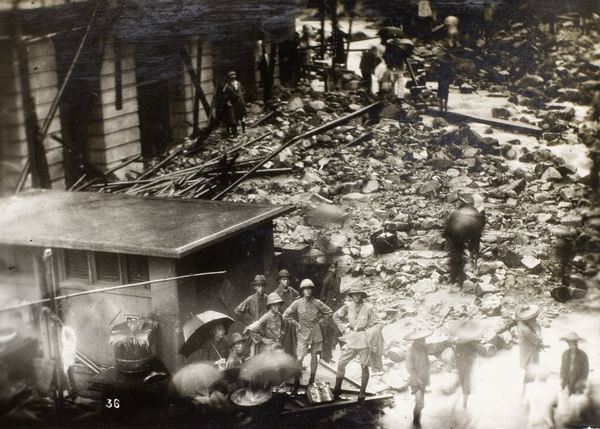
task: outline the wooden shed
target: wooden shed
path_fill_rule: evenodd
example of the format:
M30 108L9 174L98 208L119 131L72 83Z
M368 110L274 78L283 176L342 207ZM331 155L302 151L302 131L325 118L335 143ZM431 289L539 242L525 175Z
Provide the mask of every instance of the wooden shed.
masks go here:
M59 295L108 287L207 272L226 271L222 274L161 282L64 299L59 306L59 316L66 325L72 327L77 335L77 349L97 364L112 365L115 357L108 341L112 327L131 318L153 315L159 320L157 357L173 372L184 363L179 351L183 338L181 327L192 315L208 309L216 310L233 316L233 308L253 291L251 282L255 275L263 273L274 287L277 270L274 260L273 219L293 211L295 207L193 200L146 198L118 195L77 192L39 190L24 193L0 200L0 308L24 301L45 298L36 277L35 261L45 249L52 249L52 268Z

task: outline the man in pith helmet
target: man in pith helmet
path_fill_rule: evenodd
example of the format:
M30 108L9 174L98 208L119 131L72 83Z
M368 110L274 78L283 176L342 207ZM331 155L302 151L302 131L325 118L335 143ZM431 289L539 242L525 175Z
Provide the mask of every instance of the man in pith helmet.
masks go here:
M268 295L267 302L267 307L268 311L257 321L248 326L244 332L248 332L252 340L251 352L250 355L254 356L266 350L273 350L278 348L282 348L281 339L284 328L284 323L281 312L281 308L283 301L277 293L274 292Z
M297 344L297 359L301 365L310 347L311 354L310 373L309 384L314 383L319 359L318 355L322 349L323 338L319 322L320 318L331 316L333 312L330 308L321 301L313 296L315 288L314 283L309 279L304 279L301 283L299 289L302 297L292 303L284 313L282 318L298 328ZM300 381L298 377L295 381L294 390L296 390Z
M334 313L333 319L345 338L345 344L341 351L338 364L335 387L333 392L335 400L340 398L342 382L344 378L346 367L354 357L359 356L362 371L360 391L358 398L359 403L364 400L369 377L369 366L377 351L375 347L369 347L381 334L382 322L373 307L363 300L368 296L362 285L352 286L348 294L353 301L346 303ZM383 351L383 344L379 344L381 351Z
M265 294L267 283L266 279L264 275L256 275L252 284L256 292L247 298L235 308L234 313L247 325L254 322L267 312L266 308L267 298Z

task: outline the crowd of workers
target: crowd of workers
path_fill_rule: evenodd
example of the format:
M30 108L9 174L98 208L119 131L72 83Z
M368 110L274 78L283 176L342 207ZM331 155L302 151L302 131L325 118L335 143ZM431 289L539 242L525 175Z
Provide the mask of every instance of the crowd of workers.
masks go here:
M355 358L362 367L358 402L364 401L371 370L383 371L382 357L384 353L385 343L382 333L383 323L376 310L368 301L368 292L360 282L354 283L342 296L337 264L333 262L319 292L323 300L315 297L316 287L311 279L301 280L297 291L291 286L292 276L286 269L280 271L277 278L278 284L274 292L266 295L267 281L263 275L256 275L252 283L255 291L235 308L234 313L246 325L242 334L234 333L226 340L226 327L217 325L197 356L187 359L207 361L221 369L240 368L245 360L266 351L281 350L293 356L301 366L307 354L310 354L308 385L316 383L319 360L331 362L338 346L336 380L332 394L335 400L342 398L342 385L347 365ZM524 370L523 395L528 404L531 427L554 427L553 411L557 403L557 395L538 395L534 394L546 380L547 374L540 365L539 352L548 346L543 343L540 327L536 320L541 308L535 305L520 307L515 314L518 325L520 364ZM483 334L483 326L473 319L464 319L457 322L448 333L452 346L449 355L442 356L442 361L449 367L456 368L458 381L462 389L463 405L466 409L471 389L471 373L478 352L477 346ZM414 427L420 427L421 413L425 404L425 395L430 384L430 361L426 338L433 334L432 330L419 326L403 338L412 343L406 354L405 363L409 375L408 384L415 399L413 421ZM561 388L570 395L581 395L586 391L589 368L587 354L577 347L583 339L573 332L561 339L567 342L569 348L562 355L560 372ZM297 376L293 381L292 394L297 394L301 377ZM540 426L540 422L548 422L546 426Z

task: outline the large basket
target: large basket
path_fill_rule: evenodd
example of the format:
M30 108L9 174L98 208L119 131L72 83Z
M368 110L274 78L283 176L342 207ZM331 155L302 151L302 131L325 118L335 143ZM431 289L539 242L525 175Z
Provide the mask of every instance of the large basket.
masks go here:
M156 347L157 325L155 322L141 319L135 321L125 322L114 327L111 333L110 342L113 346L115 357L117 371L124 373L133 374L145 373L150 371L152 362L156 354Z
M134 374L145 373L151 371L151 364L155 356L151 356L146 358L132 359L115 358L116 360L116 368L120 373Z

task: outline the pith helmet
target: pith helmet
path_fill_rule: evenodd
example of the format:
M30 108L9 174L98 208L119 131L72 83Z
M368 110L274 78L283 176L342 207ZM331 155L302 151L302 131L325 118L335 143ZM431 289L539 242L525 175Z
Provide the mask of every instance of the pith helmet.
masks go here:
M268 307L271 305L279 303L283 303L283 299L275 292L272 293L267 296L267 302L266 306Z
M284 269L280 271L279 271L277 279L280 280L278 279L286 277L288 278L292 277L288 270Z
M267 283L266 279L264 275L256 275L254 280L252 283L253 286L258 285L267 285Z
M235 78L236 77L236 73L235 71L232 71L228 72L228 77L232 78L231 77Z
M307 288L310 287L315 288L315 286L313 282L309 279L304 279L300 284L299 288L300 292L303 288Z
M358 283L351 286L347 293L349 296L353 294L362 294L363 298L366 298L368 295L366 291L365 290L363 285L359 283Z
M231 335L231 346L233 346L238 343L243 342L245 341L242 335L238 333L235 333Z

